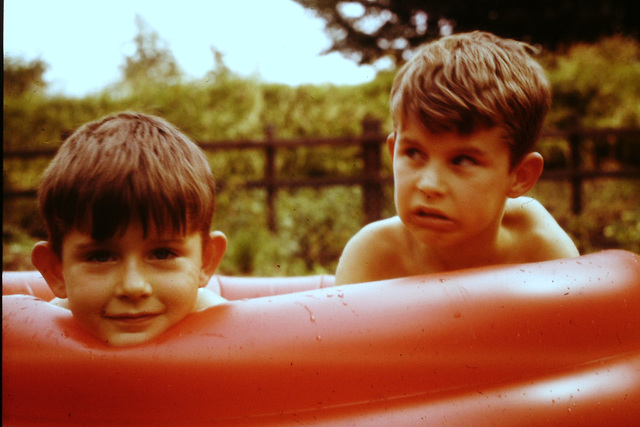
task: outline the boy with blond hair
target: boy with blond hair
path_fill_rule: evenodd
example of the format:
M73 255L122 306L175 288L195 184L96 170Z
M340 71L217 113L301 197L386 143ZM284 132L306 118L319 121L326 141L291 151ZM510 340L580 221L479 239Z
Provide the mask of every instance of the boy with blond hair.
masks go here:
M393 163L395 203L398 216L368 224L347 243L337 268L336 285L349 284L491 265L535 262L579 256L576 246L548 212L537 201L523 196L532 188L542 173L544 159L533 149L551 103L550 86L541 67L530 55L531 46L480 31L444 37L423 46L398 72L391 91L391 111L393 119L393 132L388 136L387 144Z
M220 263L226 248L226 237L219 231L210 232L215 205L215 182L208 163L200 148L169 123L157 117L136 113L120 113L83 125L66 140L45 172L38 191L39 205L50 240L37 243L32 252L32 261L56 296L52 303L70 309L75 319L93 336L112 346L134 345L153 339L193 312L225 301L222 297L204 288Z

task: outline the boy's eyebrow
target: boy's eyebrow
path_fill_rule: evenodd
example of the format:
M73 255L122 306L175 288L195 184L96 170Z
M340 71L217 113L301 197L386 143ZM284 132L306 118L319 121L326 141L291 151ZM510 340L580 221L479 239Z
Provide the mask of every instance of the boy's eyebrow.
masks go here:
M98 248L104 248L110 246L109 241L94 240L90 240L86 242L81 242L73 245L73 253L80 253L92 250Z
M182 244L186 241L185 240L184 238L171 238L167 239L149 239L150 242L155 245L167 245L178 244Z
M147 240L154 244L182 244L187 240L187 236L177 235L179 236L172 236L168 237L160 236L151 236L146 239Z
M487 155L488 151L480 147L464 144L459 144L451 149L457 153L469 154L482 155ZM423 146L426 144L410 137L405 137L398 138L397 142L400 145Z
M457 153L464 154L483 155L487 155L488 151L481 148L471 146L473 147L461 146L463 147L457 147L453 150L457 152Z
M400 136L397 138L397 142L402 145L422 145L424 144L417 140L410 137L404 136Z
M85 242L80 242L74 245L73 246L73 253L78 254L96 249L109 248L117 244L112 239L102 240L96 240L92 239ZM161 246L182 245L186 242L184 237L158 238L152 238L145 239L153 246Z
M87 237L85 241L80 241L77 245L77 246L82 247L87 247L101 245L99 246L105 245L109 245L115 239L111 238L103 239L99 239L91 238Z

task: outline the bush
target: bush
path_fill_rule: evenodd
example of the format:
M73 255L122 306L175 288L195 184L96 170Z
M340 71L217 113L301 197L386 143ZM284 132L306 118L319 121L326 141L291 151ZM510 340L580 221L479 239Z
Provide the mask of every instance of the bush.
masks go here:
M266 126L273 126L277 138L359 135L364 118L381 119L383 133L392 130L387 101L394 73L382 71L373 82L355 86L315 85L290 86L264 83L250 78L240 78L229 73L214 73L202 80L136 87L129 93L106 88L103 92L79 99L23 93L5 96L3 123L4 150L58 147L63 133L76 128L83 123L117 111L132 110L163 116L196 141L264 139ZM214 225L229 237L229 249L220 269L221 273L244 275L297 275L324 272L332 273L345 243L364 223L358 187L278 191L276 207L278 230L274 233L267 228L264 190L243 190L245 182L263 177L264 160L262 150L207 152L215 176L221 186ZM591 126L639 126L640 119L640 43L635 39L612 37L593 45L579 44L557 54L548 54L540 59L548 72L556 96L548 121L548 127ZM573 217L568 206L570 197L566 183L540 182L533 192L575 239L583 254L613 246L638 252L638 235L640 212L636 194L638 181L603 181L588 182L585 193L591 197L582 215ZM341 150L325 147L310 147L279 152L275 161L281 178L331 176L357 173L362 167L355 147ZM31 245L44 235L33 201L4 201L3 269L30 268L29 255ZM4 159L4 188L22 189L35 187L48 159L22 160ZM594 152L606 149L608 155L633 166L640 163L640 142L627 138L621 138L617 141L592 141ZM545 140L540 148L550 169L566 166L566 141ZM392 186L384 186L384 216L394 215ZM593 155L587 149L583 163L598 163L598 155L591 161L587 157ZM383 154L384 167L390 171L389 157Z

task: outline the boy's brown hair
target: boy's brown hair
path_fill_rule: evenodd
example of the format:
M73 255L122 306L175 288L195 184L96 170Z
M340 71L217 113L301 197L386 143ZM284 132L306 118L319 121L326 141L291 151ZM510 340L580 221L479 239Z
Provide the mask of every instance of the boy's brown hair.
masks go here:
M181 234L198 231L207 237L215 208L215 182L209 165L201 149L175 127L159 117L136 113L126 112L108 116L80 127L63 144L45 172L38 190L40 211L45 222L53 250L60 258L64 236L73 229L88 233L96 240L110 239L117 231L124 232L131 221L139 221L146 236L152 226L161 231L167 228Z
M395 128L402 126L402 120L416 120L433 133L456 131L461 134L469 134L480 128L501 127L511 147L511 167L515 166L527 153L533 150L545 117L551 105L551 89L542 67L530 56L535 50L528 44L498 37L489 33L477 31L443 37L421 47L396 75L391 92L391 107Z

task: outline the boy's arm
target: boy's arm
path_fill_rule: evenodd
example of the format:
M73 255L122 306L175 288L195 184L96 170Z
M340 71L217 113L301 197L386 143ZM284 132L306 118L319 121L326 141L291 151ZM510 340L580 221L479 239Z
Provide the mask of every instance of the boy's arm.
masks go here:
M343 251L336 270L335 281L336 286L340 285L360 283L388 279L394 272L394 254L389 249L390 243L387 229L389 220L383 220L368 225L363 228L350 239Z
M580 255L578 250L571 238L560 226L550 213L539 202L534 199L526 197L521 197L511 200L515 211L522 210L526 213L524 216L523 226L521 230L523 241L527 242L525 245L532 258L530 262L544 261L557 259L578 257Z
M335 286L365 282L368 281L367 276L368 268L364 267L366 263L366 255L365 244L362 242L363 238L361 231L351 238L345 247L338 263L335 276Z
M48 302L51 304L60 307L64 308L69 309L68 299L67 298L61 299L63 298L54 297L53 299Z
M227 300L221 296L209 289L203 288L199 288L197 297L196 302L191 312L195 312L201 310L227 302Z

